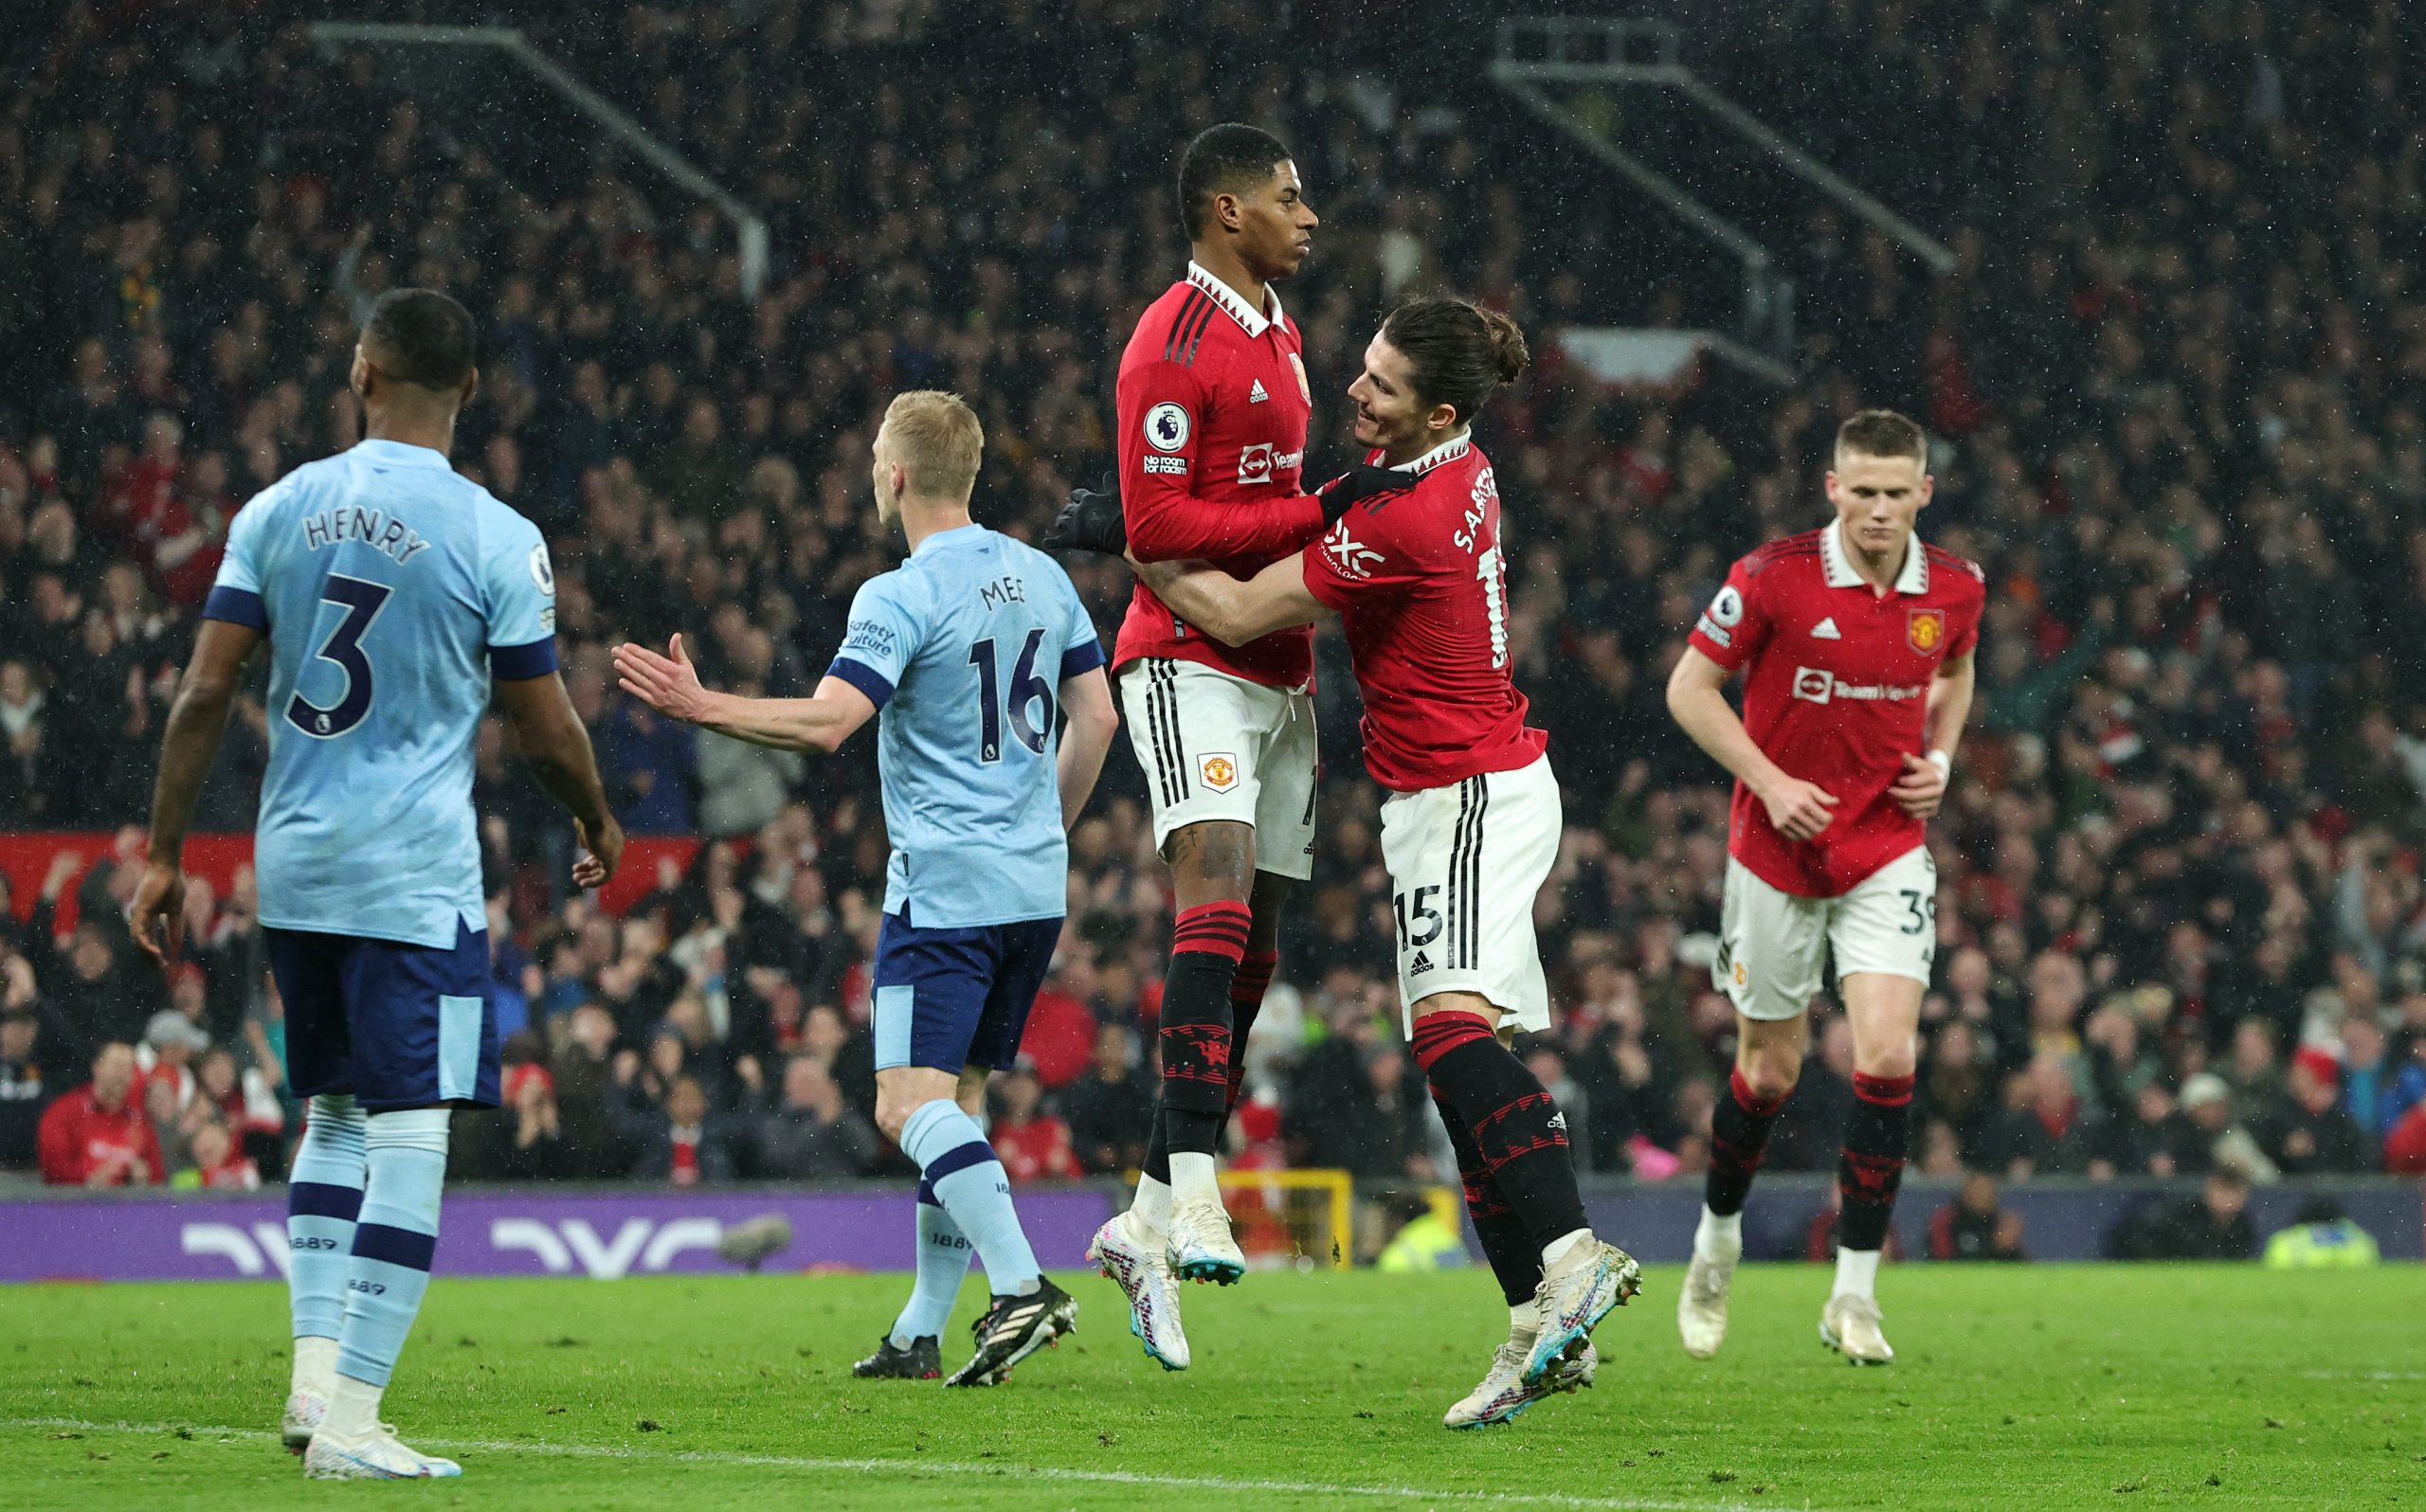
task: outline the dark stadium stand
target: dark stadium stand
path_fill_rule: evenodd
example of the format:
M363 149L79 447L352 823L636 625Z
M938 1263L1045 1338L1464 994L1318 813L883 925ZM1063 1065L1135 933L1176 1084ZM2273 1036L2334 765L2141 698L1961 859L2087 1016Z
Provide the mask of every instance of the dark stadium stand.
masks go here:
M886 849L866 746L812 764L665 727L612 691L606 647L684 632L713 685L803 693L833 649L852 589L894 558L865 498L873 417L898 387L957 388L988 428L978 517L1030 536L1106 461L1116 344L1186 260L1168 187L1178 145L1215 119L1255 119L1292 142L1324 230L1286 305L1303 322L1317 401L1312 477L1350 460L1336 394L1396 295L1443 285L1512 312L1549 359L1485 422L1512 534L1511 644L1567 789L1568 846L1539 911L1562 1025L1531 1045L1597 1175L1697 1173L1733 1025L1706 971L1724 853L1727 790L1660 702L1683 633L1736 554L1825 518L1817 481L1837 421L1864 405L1902 406L1932 430L1940 489L1922 531L1987 571L1978 709L1936 833L1941 978L1926 1007L1919 1170L2103 1178L2426 1168L2426 129L2415 79L2426 21L2397 0L2280 8L2256 30L2225 6L1860 0L1770 8L1712 76L1788 135L1942 236L1958 265L1942 279L1832 216L1789 230L1801 339L1792 388L1610 389L1554 356L1561 328L1705 324L1693 270L1645 262L1649 216L1579 155L1512 165L1524 124L1423 48L1396 60L1345 5L1301 5L1240 64L1230 50L1255 8L1151 0L627 6L588 30L525 5L428 5L426 20L509 18L767 219L769 284L746 300L731 227L546 111L439 109L392 55L314 47L299 3L48 6L0 52L0 1169L32 1168L32 1110L82 1081L87 1045L127 1037L181 1065L174 1011L253 1077L172 1091L165 1133L226 1122L266 1177L283 1169L276 1030L239 846L190 909L202 981L168 987L136 964L118 919L164 711L231 514L255 489L356 439L345 366L366 300L402 283L449 288L481 317L483 382L454 459L551 535L568 675L638 849L611 909L561 896L570 837L495 732L480 762L498 988L512 1019L513 1107L457 1126L466 1178L609 1178L627 1174L677 1074L710 1086L732 1174L844 1179L910 1169L870 1132L866 969ZM1368 1140L1374 1065L1398 1057L1388 899L1339 639L1324 636L1325 832L1251 1055L1264 1154L1391 1182L1448 1174L1437 1129ZM1133 1026L1154 1011L1168 897L1125 743L1073 848L1081 949L1056 972L1028 1050L1091 1171L1125 1164L1148 1106ZM1771 1165L1829 1169L1851 1092L1847 1036L1823 1016ZM244 704L197 828L243 833L265 750L262 709ZM1073 564L1108 630L1128 589L1117 566Z

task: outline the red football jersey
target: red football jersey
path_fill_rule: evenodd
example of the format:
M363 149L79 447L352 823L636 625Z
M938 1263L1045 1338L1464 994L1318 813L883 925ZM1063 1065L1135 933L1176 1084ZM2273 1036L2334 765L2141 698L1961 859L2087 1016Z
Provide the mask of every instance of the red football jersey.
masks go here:
M1523 768L1543 754L1548 736L1525 724L1529 704L1513 685L1509 650L1499 499L1488 458L1461 437L1403 466L1419 479L1408 493L1360 502L1303 556L1303 575L1310 594L1341 615L1366 711L1362 729L1367 771L1384 786L1403 793L1448 785L1478 774Z
M1204 559L1243 578L1312 543L1325 528L1321 506L1299 487L1312 405L1300 335L1271 295L1267 310L1258 311L1193 261L1186 276L1147 310L1123 355L1116 385L1119 482L1130 550L1141 561ZM1309 685L1313 675L1312 630L1294 627L1233 649L1182 621L1140 582L1115 643L1114 669L1147 656L1197 660L1259 685L1294 688Z
M1729 853L1756 875L1784 891L1812 898L1838 896L1924 840L1925 823L1906 816L1887 794L1903 773L1902 757L1922 754L1928 691L1942 662L1973 651L1986 591L1978 566L1913 537L1892 591L1877 595L1849 563L1834 524L1771 543L1739 560L1691 634L1691 644L1725 669L1747 668L1742 713L1747 733L1764 753L1788 775L1816 783L1839 800L1825 829L1810 842L1790 841L1774 830L1764 805L1739 782L1732 799Z

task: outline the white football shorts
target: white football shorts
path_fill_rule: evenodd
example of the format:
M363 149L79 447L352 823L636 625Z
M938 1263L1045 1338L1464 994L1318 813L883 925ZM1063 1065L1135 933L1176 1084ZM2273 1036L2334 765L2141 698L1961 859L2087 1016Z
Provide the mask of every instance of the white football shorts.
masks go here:
M1124 668L1118 680L1132 743L1146 774L1157 850L1180 828L1210 819L1241 822L1255 827L1257 870L1301 881L1311 877L1319 751L1313 700L1305 692L1260 685L1194 661L1149 657Z
M1538 1033L1550 1025L1549 1000L1532 919L1536 897L1557 861L1562 832L1560 790L1546 756L1517 770L1478 775L1446 786L1388 796L1381 807L1383 854L1392 882L1403 1019L1411 1035L1414 1005L1426 996L1450 991L1478 994L1503 1011L1502 1024Z
M1747 1018L1774 1021L1799 1017L1822 988L1832 955L1837 978L1865 972L1910 978L1926 984L1930 981L1936 942L1937 868L1925 845L1891 861L1842 895L1830 898L1804 897L1775 888L1730 856L1724 882L1720 948L1712 963L1713 982Z

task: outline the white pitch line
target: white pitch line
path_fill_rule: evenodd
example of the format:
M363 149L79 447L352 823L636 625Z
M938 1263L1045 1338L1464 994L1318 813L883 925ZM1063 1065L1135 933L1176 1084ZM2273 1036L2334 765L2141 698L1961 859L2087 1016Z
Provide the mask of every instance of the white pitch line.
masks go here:
M2426 1372L2380 1370L2355 1371L2307 1370L2300 1373L2303 1378L2334 1381L2359 1380L2383 1382L2401 1381L2426 1381Z
M708 1450L658 1451L612 1446L432 1438L416 1434L414 1442L438 1449L634 1462L939 1475L1124 1485L1186 1490L1359 1498L1515 1506L1551 1506L1592 1512L1751 1512L1747 1503L1731 1502L1692 1503L1542 1493L1494 1492L1258 1479L1192 1476L972 1462L773 1455ZM0 1418L0 1428L148 1434L188 1433L197 1437L273 1441L279 1436L266 1431L210 1425L92 1421L61 1417Z

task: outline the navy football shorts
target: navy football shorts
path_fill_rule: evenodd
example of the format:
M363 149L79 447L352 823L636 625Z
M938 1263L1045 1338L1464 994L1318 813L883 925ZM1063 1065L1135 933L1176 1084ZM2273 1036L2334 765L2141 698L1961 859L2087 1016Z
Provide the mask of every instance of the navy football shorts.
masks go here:
M435 948L384 940L274 928L265 929L270 966L283 1002L288 1080L296 1096L351 1092L366 1112L396 1111L462 1102L487 1107L499 1105L499 1035L488 987L490 968L486 933L460 925L452 948Z
M1048 972L1063 922L1057 918L967 928L926 927L910 923L906 907L901 916L886 915L881 924L873 973L875 1064L878 1071L914 1065L956 1073L970 1065L996 1070L1013 1063L1033 1002Z

